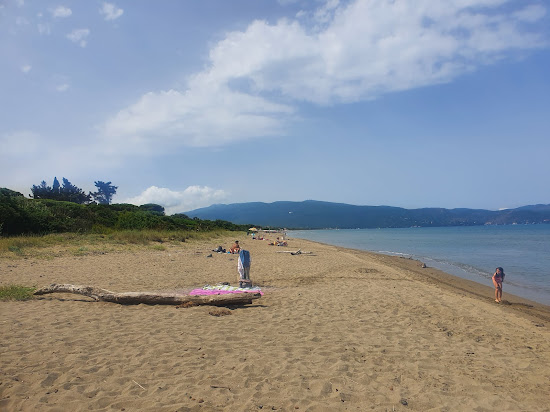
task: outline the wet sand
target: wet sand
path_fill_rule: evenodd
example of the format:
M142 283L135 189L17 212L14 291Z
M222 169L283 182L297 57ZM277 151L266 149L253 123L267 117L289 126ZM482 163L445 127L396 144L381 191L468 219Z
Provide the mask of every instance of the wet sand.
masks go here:
M266 294L250 305L230 308L230 315L211 316L212 307L204 306L177 309L173 306L132 305L97 302L80 295L53 294L22 302L0 302L0 409L7 411L223 411L294 410L311 411L454 411L458 410L549 411L550 388L550 308L509 295L504 287L504 303L494 303L493 288L456 278L412 260L341 248L292 238L285 249L242 236L238 239L252 255L251 278ZM196 287L221 282L237 283L237 256L210 252L219 245L229 248L234 238L186 242L179 245L163 245L165 250L144 247L133 251L66 255L49 260L0 258L0 283L43 286L52 283L87 284L115 291L188 291ZM313 254L277 253L300 249Z

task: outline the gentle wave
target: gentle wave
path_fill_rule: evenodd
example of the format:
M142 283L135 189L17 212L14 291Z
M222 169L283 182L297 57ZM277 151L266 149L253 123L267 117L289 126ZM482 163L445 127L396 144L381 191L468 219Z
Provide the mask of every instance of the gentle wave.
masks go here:
M374 251L375 253L379 253L383 254L399 256L407 257L411 257L411 255L404 253L389 251L379 250L381 251Z

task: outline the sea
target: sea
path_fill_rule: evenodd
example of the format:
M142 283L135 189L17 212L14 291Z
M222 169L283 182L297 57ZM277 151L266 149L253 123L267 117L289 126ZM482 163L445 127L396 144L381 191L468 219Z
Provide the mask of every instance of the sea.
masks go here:
M550 306L550 224L536 224L532 225L494 225L463 227L415 227L409 228L303 230L286 232L288 237L300 238L333 245L391 255L407 257L420 260L430 267L436 268L453 275L491 286L491 279L496 267L503 267L505 272L504 295L508 292L515 295Z

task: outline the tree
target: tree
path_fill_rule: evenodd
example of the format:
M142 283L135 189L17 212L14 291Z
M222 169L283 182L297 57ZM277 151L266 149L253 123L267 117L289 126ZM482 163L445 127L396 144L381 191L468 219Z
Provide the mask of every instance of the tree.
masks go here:
M53 185L52 186L53 198L55 199L59 199L61 186L57 178L58 177L54 177Z
M100 204L110 204L112 200L113 195L116 194L118 187L111 184L111 182L95 181L95 185L98 189L97 192L90 193L96 202Z
M46 182L42 181L40 185L33 185L31 189L32 194L31 197L35 199L50 199L62 201L67 201L80 204L89 203L91 196L86 194L83 190L73 185L64 177L62 187L56 177L54 178L53 187L47 186Z
M38 185L33 185L31 189L32 194L29 196L35 199L52 199L53 193L52 188L48 186L47 185L45 181L43 181L37 186Z
M80 188L76 186L71 184L66 178L63 178L63 184L60 190L60 196L59 200L67 201L75 203L82 204L89 203L91 200L91 195L87 194Z

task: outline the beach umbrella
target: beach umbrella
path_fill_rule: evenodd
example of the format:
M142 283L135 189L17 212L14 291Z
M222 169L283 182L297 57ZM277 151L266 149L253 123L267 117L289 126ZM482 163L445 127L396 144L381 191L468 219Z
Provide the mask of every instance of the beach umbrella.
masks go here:
M247 230L250 230L248 231L254 232L258 231L258 229L254 227L251 228Z

